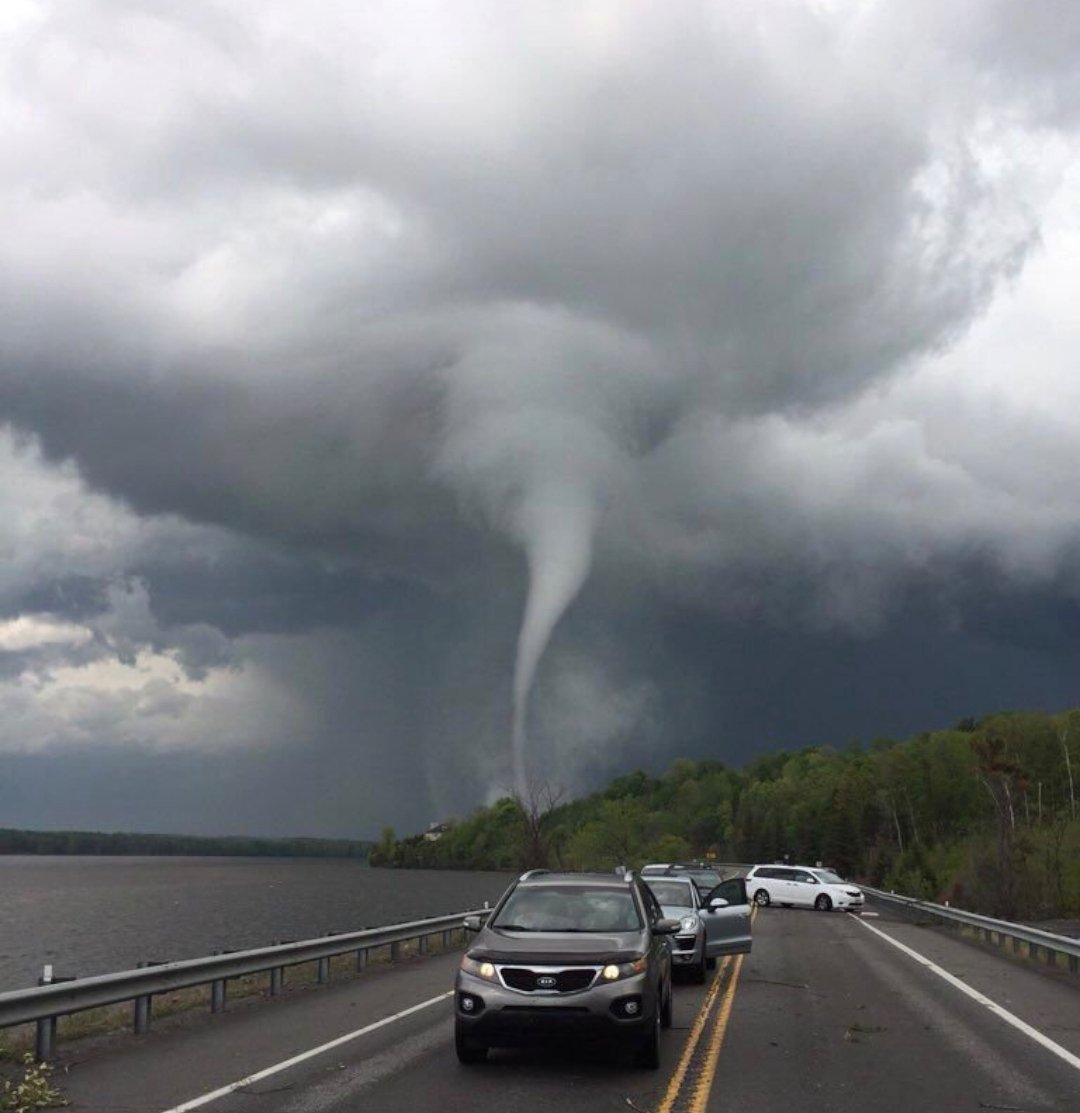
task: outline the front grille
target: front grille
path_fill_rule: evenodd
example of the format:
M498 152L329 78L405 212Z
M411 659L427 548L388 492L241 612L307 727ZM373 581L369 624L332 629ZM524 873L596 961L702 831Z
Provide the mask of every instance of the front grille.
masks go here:
M542 1008L538 1006L519 1006L509 1005L504 1007L499 1011L503 1014L510 1014L547 1019L563 1016L569 1017L584 1014L588 1014L590 1010L584 1006L550 1006Z
M504 984L509 988L523 992L558 993L566 993L578 991L588 988L597 976L595 968L538 969L515 967L501 967L500 972Z

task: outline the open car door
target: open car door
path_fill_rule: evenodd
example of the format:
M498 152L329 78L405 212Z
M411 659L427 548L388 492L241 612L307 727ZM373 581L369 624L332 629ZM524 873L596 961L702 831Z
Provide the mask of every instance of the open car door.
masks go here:
M706 934L706 953L708 957L750 952L752 944L750 920L751 910L744 878L738 877L725 880L710 890L700 911Z

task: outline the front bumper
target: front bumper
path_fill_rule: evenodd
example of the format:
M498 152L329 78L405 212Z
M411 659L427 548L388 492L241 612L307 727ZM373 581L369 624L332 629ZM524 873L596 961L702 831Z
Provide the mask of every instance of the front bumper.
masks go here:
M514 1046L524 1043L551 1040L591 1038L622 1041L634 1039L653 1024L656 1005L655 993L648 993L648 974L643 974L609 983L598 984L577 992L542 994L517 991L460 970L455 985L455 1018L469 1036L490 1046ZM462 1007L466 997L473 1002L471 1010ZM635 1009L628 1014L628 1004Z
M834 898L834 907L840 910L851 911L861 911L865 904L865 897L861 893L857 896L852 896L847 894L840 895Z
M674 966L697 965L702 962L704 955L704 932L699 932L695 934L680 934L675 936L671 953L672 962Z

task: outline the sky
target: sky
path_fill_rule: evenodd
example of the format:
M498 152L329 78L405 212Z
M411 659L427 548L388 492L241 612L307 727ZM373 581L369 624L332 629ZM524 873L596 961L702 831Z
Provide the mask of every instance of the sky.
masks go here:
M661 771L678 755L742 765L765 752L909 734L1004 709L1076 706L1080 668L1080 312L1080 7L1070 1L619 0L288 2L284 0L9 0L0 18L0 826L372 838L387 824L403 834L538 783L580 794L633 767Z

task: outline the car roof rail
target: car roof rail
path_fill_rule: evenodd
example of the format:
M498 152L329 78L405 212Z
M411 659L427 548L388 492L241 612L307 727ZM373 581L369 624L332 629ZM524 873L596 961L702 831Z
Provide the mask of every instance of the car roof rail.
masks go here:
M536 876L551 873L551 870L546 868L536 868L525 871L519 878L519 882L524 881Z

